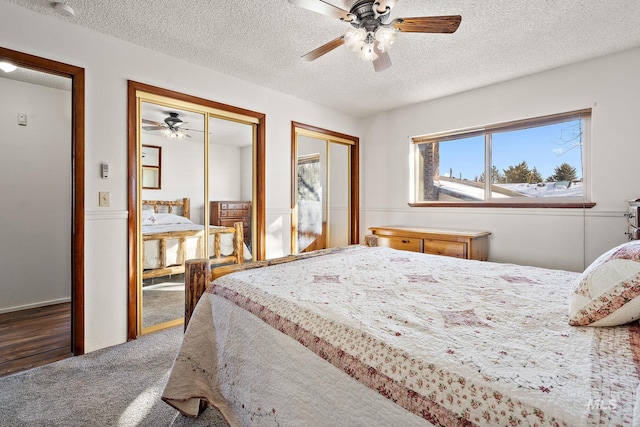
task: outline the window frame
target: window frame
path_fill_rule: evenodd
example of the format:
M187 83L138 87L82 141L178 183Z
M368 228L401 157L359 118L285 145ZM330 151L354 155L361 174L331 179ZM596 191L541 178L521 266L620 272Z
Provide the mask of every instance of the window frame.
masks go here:
M587 166L589 157L591 131L590 133L592 112L591 108L500 123L451 131L429 134L410 138L413 161L411 174L412 182L410 207L469 207L490 208L494 207L505 208L590 208L597 204L590 200L591 188ZM583 124L582 147L582 165L583 195L581 200L553 197L539 198L519 198L517 202L510 199L493 199L478 201L418 201L419 180L424 179L419 172L419 159L418 145L429 143L449 141L476 136L485 136L484 147L485 176L491 168L492 160L491 145L487 140L487 135L497 133L513 131L566 122L577 119L584 120Z

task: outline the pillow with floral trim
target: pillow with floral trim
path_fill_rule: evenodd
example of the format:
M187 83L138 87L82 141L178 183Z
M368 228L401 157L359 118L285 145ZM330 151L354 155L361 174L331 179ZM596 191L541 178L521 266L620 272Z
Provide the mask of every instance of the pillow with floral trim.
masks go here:
M583 272L575 286L569 300L569 324L575 326L613 326L620 325L640 319L640 241L632 241L615 247L603 254L597 259Z
M194 224L191 220L185 217L173 214L167 213L159 213L155 215L157 220L156 225L161 225L182 224Z
M157 215L154 211L153 209L144 209L142 212L142 225L155 225L157 221Z

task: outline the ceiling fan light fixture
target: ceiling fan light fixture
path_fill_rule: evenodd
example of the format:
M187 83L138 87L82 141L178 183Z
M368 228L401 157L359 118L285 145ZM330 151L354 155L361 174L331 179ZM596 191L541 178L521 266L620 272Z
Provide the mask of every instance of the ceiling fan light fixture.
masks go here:
M388 69L392 64L388 52L395 39L397 32L418 33L431 33L450 34L456 32L463 18L459 15L396 18L390 21L391 10L398 0L352 0L351 6L349 11L334 5L328 0L288 0L293 4L315 12L339 19L350 24L352 29L341 36L301 56L305 61L313 61L344 44L361 58L366 61L372 61L374 70L378 72Z
M375 34L375 39L378 43L378 48L383 52L387 52L390 48L390 47L395 41L397 34L397 30L387 27L379 27Z
M345 43L348 48L355 52L360 51L364 45L367 37L367 31L363 28L356 28L358 29L353 29L347 32L344 36Z
M178 129L166 128L161 130L161 135L169 139L184 139L186 136L186 132L180 129Z
M363 60L366 61L372 61L377 60L378 56L375 52L373 43L364 43L364 44L359 53L358 52L358 57Z

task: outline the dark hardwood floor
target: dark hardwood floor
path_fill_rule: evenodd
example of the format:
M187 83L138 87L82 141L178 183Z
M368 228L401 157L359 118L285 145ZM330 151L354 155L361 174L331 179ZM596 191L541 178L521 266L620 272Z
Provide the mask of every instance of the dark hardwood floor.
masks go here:
M71 347L71 303L64 303L9 313L0 314L0 377L46 364L72 356Z

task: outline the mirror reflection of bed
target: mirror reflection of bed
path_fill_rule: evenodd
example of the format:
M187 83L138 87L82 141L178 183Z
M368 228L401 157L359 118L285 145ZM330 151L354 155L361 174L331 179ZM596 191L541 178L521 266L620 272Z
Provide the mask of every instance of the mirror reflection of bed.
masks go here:
M189 259L200 259L208 257L217 265L242 262L251 259L251 254L247 246L243 245L242 261L235 258L233 236L228 227L210 226L208 237L208 252L205 252L205 226L190 220L190 198L185 198L180 201L142 200L142 219L143 283L142 287L144 308L143 313L143 328L170 322L184 315L184 283L185 261Z
M240 262L233 258L233 236L231 228L210 226L207 205L212 200L252 200L252 167L254 124L214 116L207 111L199 111L184 104L150 98L140 103L140 131L139 149L142 164L145 147L156 147L162 154L158 166L162 177L156 188L140 187L140 241L138 258L141 274L139 289L139 331L143 334L183 323L185 302L184 282L185 262L191 259L211 258L216 264ZM245 243L243 261L251 259L249 248ZM222 228L228 231L219 235L220 244L216 244L216 231ZM210 227L206 234L205 227Z

